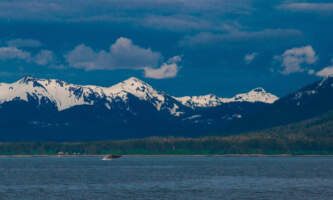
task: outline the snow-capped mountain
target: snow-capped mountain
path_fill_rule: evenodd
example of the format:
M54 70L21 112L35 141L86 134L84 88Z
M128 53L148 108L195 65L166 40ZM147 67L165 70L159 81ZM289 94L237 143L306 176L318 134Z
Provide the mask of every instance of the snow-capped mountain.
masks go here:
M63 81L52 79L49 80L45 79L38 79L28 76L23 78L12 84L0 83L0 103L9 102L9 101L18 100L28 101L30 97L36 99L40 104L44 100L48 100L49 102L54 103L59 112L61 111L77 105L92 105L95 98L103 98L105 95L103 91L103 88L94 86L81 86L67 83Z
M89 85L85 86L67 83L61 80L49 79L40 79L27 76L11 84L5 83L0 83L0 128L4 134L0 134L0 141L37 140L59 140L64 141L122 139L155 136L186 136L195 137L206 133L221 132L228 134L238 132L242 132L281 125L311 118L333 109L333 78L327 78L305 87L281 99L261 88L257 88L246 93L238 94L230 98L219 97L214 95L174 97L155 89L148 84L136 78L131 78L109 87L102 87Z
M238 94L231 98L226 98L218 97L215 95L211 94L200 96L194 96L176 97L174 97L184 105L189 106L193 108L198 107L214 107L219 106L224 103L239 102L252 102L250 103L258 102L271 104L275 102L275 101L279 99L278 97L270 93L266 92L263 88L259 87L252 90L247 93Z
M299 108L297 109L303 109L309 107L324 106L328 106L332 105L333 95L333 77L327 77L323 79L307 86L283 98L276 102L276 104L282 105L294 106ZM319 104L315 106L314 104ZM318 110L318 108L315 109Z
M322 80L303 88L300 90L288 96L290 101L295 101L298 106L300 106L301 102L308 98L315 97L324 93L328 93L333 92L333 78L331 77L326 77L322 79Z
M273 104L258 112L252 114L252 116L248 116L246 119L242 119L242 122L235 122L234 127L242 128L241 132L242 131L252 129L252 130L272 127L297 122L303 120L309 119L313 117L318 116L333 109L333 77L327 77L323 79L307 86L278 100Z
M170 96L162 92L156 90L148 84L134 77L130 78L108 88L104 88L105 93L109 101L113 99L119 98L126 102L129 94L135 96L141 100L146 101L150 103L159 111L163 110L167 110L171 114L175 116L179 116L183 113L179 109L179 103Z
M92 105L103 100L107 109L112 109L111 104L116 101L120 101L127 102L129 95L132 95L143 101L147 101L153 105L158 111L163 110L168 110L171 115L180 116L183 112L179 109L181 104L182 105L193 108L198 107L214 107L219 106L224 103L237 102L253 102L272 103L279 98L274 95L267 92L262 88L256 88L247 93L237 95L231 98L224 98L213 95L198 96L172 97L162 92L156 90L148 84L134 77L128 79L110 87L102 87L89 85L85 86L77 85L54 79L39 79L29 76L27 76L12 84L0 83L0 104L8 101L19 100L28 101L29 97L33 98L39 102L39 104L43 101L48 101L54 104L59 112L60 111L79 105Z
M261 88L257 88L247 93L235 95L231 98L224 98L211 95L188 97L174 97L155 89L150 85L138 79L133 77L109 87L102 87L90 85L84 85L71 84L64 81L53 79L41 79L28 76L10 84L6 83L0 83L0 128L13 134L0 135L0 140L9 140L9 136L14 140L34 139L39 140L100 140L116 138L125 138L174 135L185 136L195 136L211 130L219 130L232 121L245 117L249 114L271 104L278 99L275 95L269 93ZM28 135L23 134L28 131Z
M39 102L40 105L42 101L48 101L54 104L59 112L69 108L80 105L92 105L103 100L107 109L112 109L111 105L113 102L122 101L126 103L130 95L132 95L142 100L150 102L159 111L165 109L174 115L181 115L177 110L180 107L175 103L170 103L170 97L154 89L148 84L138 79L133 77L110 87L102 87L89 85L85 86L70 84L60 80L52 79L38 79L30 76L27 76L12 84L0 83L0 104L8 101L19 100L28 101L29 97L30 97Z

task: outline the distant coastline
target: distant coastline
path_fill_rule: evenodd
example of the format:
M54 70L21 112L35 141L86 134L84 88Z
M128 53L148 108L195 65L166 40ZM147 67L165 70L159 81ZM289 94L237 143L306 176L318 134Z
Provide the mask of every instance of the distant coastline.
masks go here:
M333 157L333 154L328 155L324 154L310 155L304 155L284 154L278 154L274 155L266 154L234 154L214 155L209 155L201 154L197 155L185 154L181 155L177 154L170 154L150 155L138 154L135 154L131 155L122 155L122 157ZM65 155L61 156L57 155L0 155L0 158L65 158L86 157L98 157L102 158L107 155Z
M300 134L275 134L275 130L265 132L223 137L205 137L195 138L173 137L156 137L137 139L120 140L79 142L16 142L0 143L0 157L98 157L110 154L130 156L194 156L261 156L329 156L333 155L333 137L324 135L315 138L310 135Z

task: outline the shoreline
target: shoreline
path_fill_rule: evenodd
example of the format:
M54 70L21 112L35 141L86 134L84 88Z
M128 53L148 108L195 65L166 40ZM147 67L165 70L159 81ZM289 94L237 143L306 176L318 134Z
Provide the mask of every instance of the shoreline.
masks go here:
M135 154L132 154L128 155L121 155L121 157L333 157L333 155L324 155L326 154L318 155L303 155L283 154L270 155L266 154L231 154L211 155L206 155L202 154L198 155L194 155L182 154L183 155L175 154L169 154L149 155ZM99 157L103 158L105 156L110 154L102 155L21 155L17 154L19 155L0 155L0 158L64 158L85 157Z

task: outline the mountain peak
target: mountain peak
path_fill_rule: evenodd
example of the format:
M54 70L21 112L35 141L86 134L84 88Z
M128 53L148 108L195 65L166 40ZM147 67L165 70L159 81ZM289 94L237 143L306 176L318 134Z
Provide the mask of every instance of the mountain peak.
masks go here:
M161 108L165 103L167 97L164 93L156 90L150 85L146 83L135 77L131 77L131 78L125 80L119 83L108 88L107 89L107 93L121 98L126 102L128 98L128 94L135 96L140 99L143 100L151 102L159 111ZM178 114L171 109L170 112L174 112L174 114Z
M174 97L184 105L189 106L193 108L198 107L213 107L218 106L224 103L241 102L249 102L253 103L257 102L266 103L273 103L280 98L272 94L267 92L264 88L260 87L258 87L246 93L238 94L231 98L227 98L217 97L216 95L212 94L205 95L201 96L196 96Z
M124 81L133 82L144 82L139 79L135 77L131 77L127 79Z
M77 105L92 104L99 99L107 98L111 103L114 99L118 100L121 99L125 102L127 102L131 95L143 100L147 101L153 104L158 110L166 108L170 109L170 113L175 111L177 102L185 106L193 108L198 107L215 107L224 103L239 102L252 102L273 103L279 98L274 95L265 91L262 87L255 88L247 93L239 94L231 98L224 98L211 94L200 96L171 97L155 89L150 85L135 77L131 77L119 83L107 88L89 85L87 86L83 86L67 83L63 81L55 79L41 79L30 76L26 76L12 84L2 84L0 88L0 103L17 99L17 98L28 102L28 96L32 96L40 102L44 99L47 98L57 106L58 110L63 110ZM169 104L174 106L172 108L168 106Z
M310 97L308 96L316 95L321 93L325 93L328 91L331 91L333 88L333 77L324 77L323 79L305 87L290 95L294 96L293 97L293 100L295 100L299 102L302 99L307 96ZM327 92L329 93L331 92Z
M21 84L27 84L25 85L31 84L35 87L38 86L42 87L43 86L45 87L49 85L54 85L56 88L55 84L56 85L63 87L64 85L68 85L68 83L64 81L57 79L45 79L37 78L33 76L29 75L25 76L16 82L16 83Z
M247 93L238 94L232 98L235 101L241 101L254 102L273 103L280 98L270 93L266 92L266 91L264 88L260 87L257 88L253 89Z
M31 75L27 75L25 76L18 81L20 83L28 83L32 81L36 81L37 79Z
M150 85L139 79L135 77L131 77L119 83L122 84L124 87L125 85L129 87L142 86L151 87Z
M148 84L135 77L131 77L131 78L125 80L119 83L108 88L109 89L107 90L116 95L117 94L123 93L125 94L129 93L141 99L147 99L156 97L157 99L162 98L160 93L151 86Z
M119 88L118 89L126 91L136 91L151 90L155 90L150 85L135 77L131 77L127 79L111 87L111 88L115 89Z
M26 75L21 79L33 79L36 78L32 75Z

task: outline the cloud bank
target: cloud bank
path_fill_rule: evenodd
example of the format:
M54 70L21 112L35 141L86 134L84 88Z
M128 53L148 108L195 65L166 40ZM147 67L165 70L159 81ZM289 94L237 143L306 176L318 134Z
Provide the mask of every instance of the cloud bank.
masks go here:
M178 74L179 68L178 64L182 61L180 56L175 56L159 65L163 59L160 53L152 51L150 48L144 48L134 44L131 39L121 37L116 40L114 44L111 44L108 50L101 50L97 51L90 47L83 44L77 46L64 55L65 63L60 63L53 51L42 49L37 52L33 54L32 52L18 48L18 46L25 47L38 47L41 43L36 40L26 40L18 39L9 41L7 46L0 47L0 60L4 61L11 60L19 60L27 63L31 63L56 69L63 69L67 68L66 66L87 71L98 70L117 70L121 69L134 70L144 70L144 76L148 78L159 79L170 78L174 77Z

